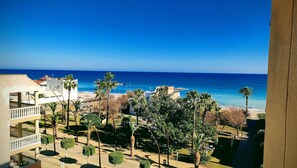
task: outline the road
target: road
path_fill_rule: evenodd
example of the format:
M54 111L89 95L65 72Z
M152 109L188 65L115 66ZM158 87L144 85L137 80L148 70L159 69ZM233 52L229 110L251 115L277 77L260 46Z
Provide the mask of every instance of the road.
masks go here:
M256 143L255 141L255 137L257 130L257 120L247 120L247 127L246 131L248 132L248 136L249 138L245 140L242 140L239 145L233 161L233 167L236 168L254 168L254 159L255 147Z

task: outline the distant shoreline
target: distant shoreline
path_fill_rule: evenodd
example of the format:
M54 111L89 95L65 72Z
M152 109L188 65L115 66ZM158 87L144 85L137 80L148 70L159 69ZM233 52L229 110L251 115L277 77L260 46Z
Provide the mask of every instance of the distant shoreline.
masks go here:
M78 98L81 99L88 99L95 98L96 94L95 96L95 93L86 91L79 91L78 94ZM250 110L249 108L249 112L256 113L265 113L265 110L261 109L251 108ZM222 109L237 108L241 108L243 107L233 106L220 105ZM120 96L120 95L124 95L126 93L111 93L111 95Z

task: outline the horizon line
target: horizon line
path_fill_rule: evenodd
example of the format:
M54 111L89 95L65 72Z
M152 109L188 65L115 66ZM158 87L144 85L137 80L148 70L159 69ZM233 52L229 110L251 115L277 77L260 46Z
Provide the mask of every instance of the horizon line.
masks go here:
M176 72L178 71L148 71L138 70L140 71L134 70L128 70L130 71L124 70L98 70L94 69L94 70L83 69L77 70L79 69L45 69L31 68L27 69L23 68L0 68L0 70L41 70L58 71L89 71L106 72L128 72L151 73L186 73L191 74L189 73L206 74L238 74L255 75L268 75L268 73L260 73L242 72L196 72L182 71Z

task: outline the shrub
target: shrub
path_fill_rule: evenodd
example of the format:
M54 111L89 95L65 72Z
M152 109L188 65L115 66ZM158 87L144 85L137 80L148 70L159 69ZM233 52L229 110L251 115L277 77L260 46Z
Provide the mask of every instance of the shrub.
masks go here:
M47 145L54 142L54 137L51 135L42 135L41 139L41 143L46 145L46 151L47 149Z
M265 119L266 118L266 114L262 113L260 113L259 115L258 113L258 118L261 119Z
M87 156L87 163L89 163L88 160L89 156L91 156L95 154L95 147L90 145L91 146L85 146L84 145L82 154L85 156Z
M93 155L94 153L95 155L95 147L93 146L84 146L83 149L83 154L84 156L88 156L88 157Z
M141 160L140 163L140 168L150 168L150 161L148 160Z
M75 142L74 138L63 138L61 142L61 146L64 150L65 148L65 158L67 154L67 149L72 148L74 147L75 143Z
M109 162L114 165L117 165L122 163L123 161L123 157L124 157L123 153L115 151L115 152L110 153L109 156Z
M62 148L67 150L68 149L74 147L75 143L75 142L74 138L63 138L61 142L61 146Z

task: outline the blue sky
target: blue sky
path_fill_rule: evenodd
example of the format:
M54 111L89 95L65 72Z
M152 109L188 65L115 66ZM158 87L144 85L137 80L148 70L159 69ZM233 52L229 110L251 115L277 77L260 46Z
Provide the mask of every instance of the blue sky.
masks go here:
M239 73L267 73L268 52L269 40L270 0L209 0L205 1L199 0L131 0L127 1L99 0L88 1L74 0L44 1L2 0L0 4L0 68L35 69L91 70L143 71L182 72L216 72Z

